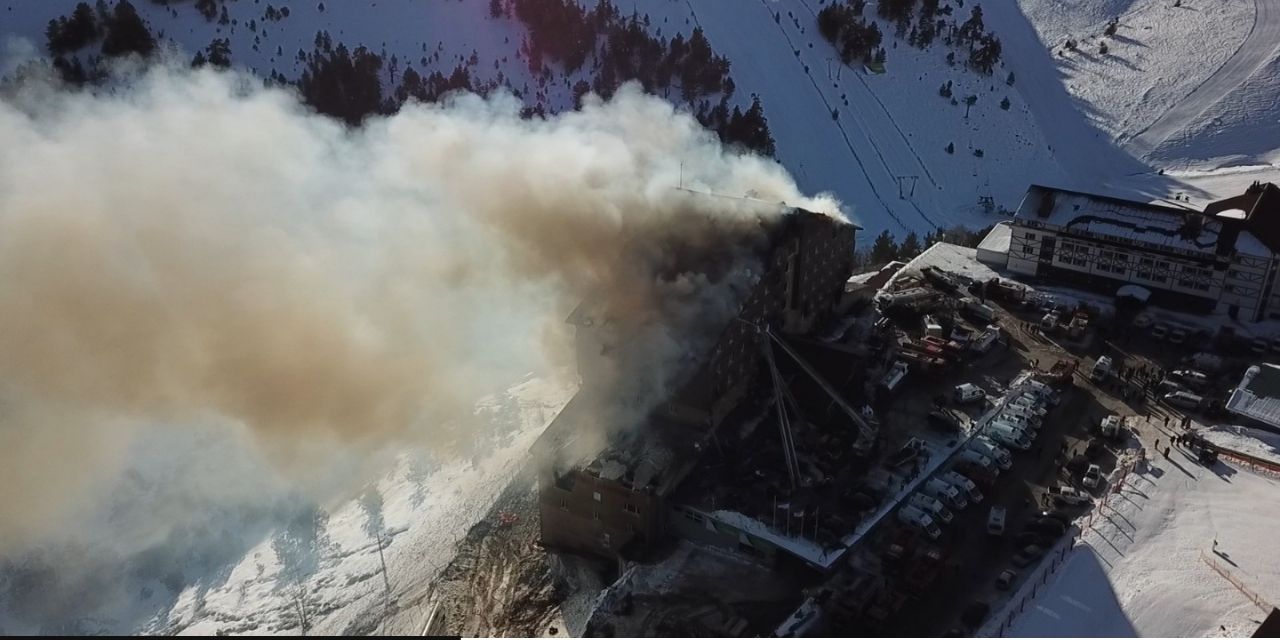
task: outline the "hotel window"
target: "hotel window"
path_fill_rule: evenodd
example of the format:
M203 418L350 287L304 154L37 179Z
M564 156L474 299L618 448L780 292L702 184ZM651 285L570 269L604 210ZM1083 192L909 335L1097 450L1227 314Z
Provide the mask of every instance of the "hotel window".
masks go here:
M628 512L633 514L637 514L639 513L638 509L635 505L630 503L626 503L623 508Z
M1212 270L1188 266L1184 266L1178 279L1178 285L1187 288L1203 291L1208 291L1211 287L1209 282L1212 277Z
M1087 266L1088 262L1088 249L1084 246L1068 242L1063 242L1060 244L1059 259L1060 262L1076 266Z
M594 501L599 502L601 501L602 497L600 493L598 492L593 492L593 497Z
M1168 279L1167 275L1172 267L1168 261L1156 261L1155 266L1156 267L1150 279L1154 282L1167 283Z
M1128 257L1126 253L1107 250L1100 251L1100 258L1097 265L1098 270L1111 273L1122 274L1126 273Z

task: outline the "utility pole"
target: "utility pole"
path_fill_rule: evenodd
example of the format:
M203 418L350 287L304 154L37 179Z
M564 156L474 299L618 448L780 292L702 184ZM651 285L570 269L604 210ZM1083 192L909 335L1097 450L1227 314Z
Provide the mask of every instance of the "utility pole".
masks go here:
M383 549L383 545L381 535L381 531L376 532L378 548L384 582L386 596L389 598L391 590Z

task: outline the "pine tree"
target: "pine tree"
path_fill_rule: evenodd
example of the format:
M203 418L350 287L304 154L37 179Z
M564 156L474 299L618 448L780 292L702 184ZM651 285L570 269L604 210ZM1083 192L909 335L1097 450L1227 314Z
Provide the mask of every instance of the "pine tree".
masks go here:
M1008 75L1006 80L1006 84L1010 86L1014 85L1015 79L1015 74L1011 71Z
M136 53L145 57L154 51L156 45L153 37L129 0L120 0L113 9L110 19L105 25L107 34L102 43L102 55L109 57L113 57L130 53Z
M905 260L913 258L919 255L922 250L918 236L913 230L904 239L899 249L899 258Z
M899 253L898 247L889 231L885 230L876 238L871 249L870 260L871 264L884 264L898 259Z
M1009 98L1005 96L1000 104L1000 108L1004 110L1009 110L1011 105Z
M949 143L945 148L946 153L951 154L955 153L954 152L954 144L953 142L949 142Z

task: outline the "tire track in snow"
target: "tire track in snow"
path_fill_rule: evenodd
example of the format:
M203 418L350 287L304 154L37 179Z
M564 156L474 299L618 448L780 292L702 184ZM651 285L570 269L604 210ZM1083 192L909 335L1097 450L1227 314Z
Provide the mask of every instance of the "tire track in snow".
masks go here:
M908 232L914 230L909 227L893 212L888 203L876 187L864 163L857 153L845 128L837 118L833 121L840 132L847 146L857 162L874 194L884 208L886 213ZM886 173L891 177L895 174L888 165L883 154L873 139L863 131L859 130L871 145ZM827 109L828 114L836 112L810 72L805 71L805 75ZM782 26L778 23L778 29L792 51L800 51ZM917 206L911 203L916 212L931 226L936 229L937 225ZM774 12L765 0L759 0L768 15L772 17ZM797 62L803 67L804 63L797 58Z
M1234 54L1189 94L1164 113L1153 123L1126 143L1125 147L1138 157L1146 157L1168 139L1193 122L1202 114L1250 78L1275 54L1280 37L1280 3L1276 0L1255 0L1255 17L1249 33Z

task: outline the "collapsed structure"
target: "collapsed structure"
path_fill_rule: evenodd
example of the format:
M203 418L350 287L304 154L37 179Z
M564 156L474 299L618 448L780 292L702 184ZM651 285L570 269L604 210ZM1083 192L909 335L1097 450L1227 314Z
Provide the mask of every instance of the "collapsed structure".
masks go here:
M1280 290L1276 286L1276 275L1280 268L1280 189L1273 184L1254 183L1241 195L1211 203L1201 210L1134 201L1032 184L1009 225L998 225L979 247L979 259L1016 274L1112 294L1125 285L1138 285L1150 291L1151 304L1201 313L1221 313L1245 323L1280 318Z
M611 559L641 555L672 532L673 507L669 498L710 447L714 447L720 429L762 380L771 335L807 333L828 317L839 301L852 268L856 225L796 208L774 222L758 255L760 272L754 275L733 319L719 329L716 341L680 378L667 400L648 410L638 426L621 430L597 423L610 413L601 409L619 399L601 397L610 390L591 378L598 358L627 358L616 324L595 316L588 301L568 319L575 327L583 386L535 445L534 454L540 460L539 503L542 542L547 546ZM584 434L609 433L594 456L582 451ZM861 440L874 439L874 433L859 433Z

